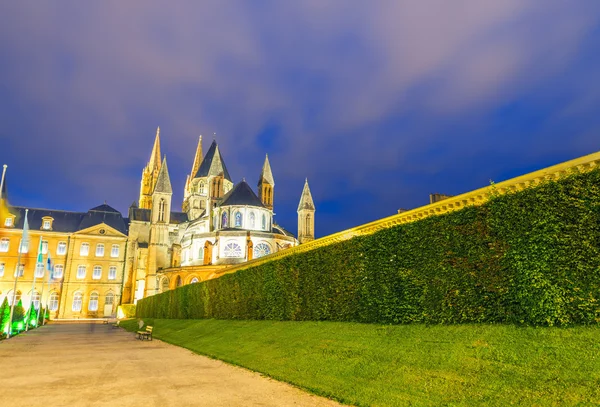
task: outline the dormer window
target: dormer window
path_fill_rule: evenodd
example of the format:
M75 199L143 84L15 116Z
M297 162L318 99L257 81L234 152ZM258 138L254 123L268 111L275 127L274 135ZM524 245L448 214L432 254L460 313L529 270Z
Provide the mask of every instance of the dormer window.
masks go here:
M4 227L12 227L14 224L14 217L10 216L5 219Z
M52 230L53 217L43 217L42 220L42 229L45 230Z

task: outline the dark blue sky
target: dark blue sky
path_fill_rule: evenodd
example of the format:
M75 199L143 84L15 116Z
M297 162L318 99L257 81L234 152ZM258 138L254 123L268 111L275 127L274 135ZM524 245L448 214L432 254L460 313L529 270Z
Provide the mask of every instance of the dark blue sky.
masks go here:
M0 163L8 164L7 182L11 204L84 211L105 201L125 213L130 203L138 197L141 170L148 160L157 125L161 127L162 151L167 154L176 208L181 202L186 174L190 172L198 134L204 136L206 151L215 133L231 176L236 182L245 177L254 187L267 152L275 175L275 219L289 230L296 231L296 210L304 179L308 177L317 208L316 233L321 236L428 203L429 192L456 194L600 150L600 1L528 1L524 0L338 1L113 1L91 2L59 1L5 2L0 6Z

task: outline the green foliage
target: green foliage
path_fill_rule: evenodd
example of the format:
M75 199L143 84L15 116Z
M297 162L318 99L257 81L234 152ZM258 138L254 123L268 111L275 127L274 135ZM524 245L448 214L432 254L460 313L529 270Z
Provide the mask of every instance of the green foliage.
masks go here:
M25 322L28 323L30 328L35 327L37 327L38 313L39 312L32 304L30 308L28 311L27 315L28 321Z
M600 170L594 170L588 173L571 175L558 181L547 181L535 187L502 195L493 190L487 203L383 230L371 235L358 237L301 254L292 255L213 280L186 286L138 301L137 317L348 321L391 324L420 323L508 323L540 325L598 324L600 318Z
M10 307L8 303L8 299L6 297L0 307L0 335L4 334L8 332L8 327L10 315Z

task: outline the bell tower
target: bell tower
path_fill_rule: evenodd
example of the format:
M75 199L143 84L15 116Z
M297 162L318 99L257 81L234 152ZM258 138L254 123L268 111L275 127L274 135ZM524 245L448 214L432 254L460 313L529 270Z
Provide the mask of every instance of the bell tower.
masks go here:
M268 155L266 155L265 159L261 173L259 177L258 188L258 196L264 206L273 211L274 185L274 181L270 165L268 158Z
M298 215L298 240L300 244L314 240L314 223L315 207L309 187L307 179L306 179L297 211Z
M144 209L152 209L152 194L155 188L156 183L160 171L161 165L160 136L160 129L158 126L154 144L149 162L143 170L142 173L139 202L139 208Z

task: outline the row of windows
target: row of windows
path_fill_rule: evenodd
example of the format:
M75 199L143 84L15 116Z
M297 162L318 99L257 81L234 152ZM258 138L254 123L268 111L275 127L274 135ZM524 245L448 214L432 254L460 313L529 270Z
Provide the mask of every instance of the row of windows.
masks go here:
M88 304L88 311L98 311L99 296L98 292L91 292ZM80 292L75 292L72 305L72 311L81 312L83 300L83 294ZM58 310L59 302L59 296L57 292L51 292L48 302L48 307L50 311L54 311ZM22 294L20 290L17 290L15 297L11 289L7 296L7 300L10 306L14 303L17 304L21 300ZM39 292L33 292L32 301L35 309L39 309L40 303L40 296ZM105 297L105 305L114 305L115 296L113 293L109 292Z
M233 223L232 227L243 227L243 215L239 210L234 213ZM226 228L230 226L230 224L228 216L228 212L224 211L221 216L221 228ZM250 212L248 222L248 228L252 229L256 229L256 216L254 212ZM262 213L261 222L261 226L263 230L267 230L268 223L266 215ZM215 217L215 228L217 222Z
M43 219L42 224L42 229L47 230L51 230L52 226L52 223L53 219L51 218L46 218L48 219ZM14 216L10 216L5 219L4 225L7 227L12 227L14 224Z
M93 267L92 279L97 280L102 278L102 266L97 265ZM79 265L77 269L77 273L76 278L79 279L83 279L86 277L86 273L87 267L84 265ZM110 266L108 273L108 280L112 280L116 279L117 267L115 266Z
M243 257L242 247L238 243L230 242L225 245L224 250L224 257L229 257L236 258ZM253 257L256 258L262 257L266 255L271 254L271 249L269 245L265 243L260 243L254 246L253 253ZM189 253L190 249L184 249L182 252L182 262L186 262L193 259L192 255ZM198 250L198 255L197 259L204 259L204 248L202 247Z
M64 269L64 265L55 265L51 277L53 279L59 279L63 277ZM45 268L43 263L37 263L35 271L35 278L43 278L45 274ZM102 267L98 265L93 267L92 279L98 280L102 278ZM77 279L84 279L86 275L86 265L79 265L77 271ZM110 266L108 272L108 280L115 280L117 273L117 266ZM14 275L20 277L24 276L24 264L21 264L15 271ZM5 263L0 263L0 277L4 276L5 270Z
M9 252L10 239L8 238L2 238L0 241L0 252ZM58 255L62 255L66 254L67 247L67 243L63 241L58 242L56 254ZM82 242L80 248L80 256L89 256L90 243ZM101 243L96 244L95 253L96 257L104 257L105 245ZM119 257L120 245L114 243L111 248L110 256L114 258ZM30 241L21 242L20 243L20 253L28 253ZM43 255L48 253L48 241L42 241L41 252Z

